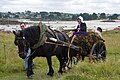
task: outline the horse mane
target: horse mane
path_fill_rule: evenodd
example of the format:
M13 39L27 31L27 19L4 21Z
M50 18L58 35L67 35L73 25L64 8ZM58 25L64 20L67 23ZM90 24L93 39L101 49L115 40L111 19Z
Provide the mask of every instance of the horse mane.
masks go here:
M40 33L40 29L39 26L31 26L27 28L26 28L23 30L22 31L24 36L28 43L29 41L30 45L31 46L32 46L38 42Z

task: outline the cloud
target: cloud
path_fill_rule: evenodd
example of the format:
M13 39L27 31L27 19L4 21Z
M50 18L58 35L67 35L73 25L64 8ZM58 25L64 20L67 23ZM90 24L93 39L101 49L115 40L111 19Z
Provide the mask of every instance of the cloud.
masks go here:
M120 0L114 0L116 1L112 0L1 0L0 3L0 11L3 12L9 11L14 12L21 11L19 12L23 11L22 12L26 10L30 10L35 12L46 11L50 12L54 11L61 12L76 13L82 13L80 12L85 13L83 12L92 13L94 12L99 13L103 13L101 12L110 13L119 13L120 11L120 7L119 3L120 5Z

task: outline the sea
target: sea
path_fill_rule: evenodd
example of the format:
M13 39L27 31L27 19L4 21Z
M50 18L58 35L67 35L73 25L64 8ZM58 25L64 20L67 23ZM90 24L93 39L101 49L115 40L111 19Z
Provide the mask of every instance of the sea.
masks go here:
M86 22L87 28L87 29L91 29L94 30L98 27L100 27L104 30L102 31L112 30L117 27L120 26L120 20L116 20L116 22L101 22L101 20L92 20L88 21L84 21L85 24ZM58 29L62 27L64 30L68 30L75 29L77 24L77 21L43 21L41 22L49 26L53 29L57 29L60 30ZM6 24L8 25L0 25L0 30L2 30L6 32L12 32L14 30L20 30L20 25L10 25ZM31 26L36 25L40 22L38 21L24 21L30 23L29 25L28 23L26 27L30 27Z

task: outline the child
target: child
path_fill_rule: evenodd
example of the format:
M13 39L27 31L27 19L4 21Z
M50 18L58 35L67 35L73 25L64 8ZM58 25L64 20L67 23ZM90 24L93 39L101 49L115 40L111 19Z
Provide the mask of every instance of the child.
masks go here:
M87 32L87 28L86 23L83 22L83 17L79 16L77 19L78 24L77 27L77 28L73 34L73 36L71 42L72 43L73 42L75 37L78 36L85 36Z
M102 34L101 35L102 31L102 28L98 27L97 27L97 31L96 32L101 39L103 39Z

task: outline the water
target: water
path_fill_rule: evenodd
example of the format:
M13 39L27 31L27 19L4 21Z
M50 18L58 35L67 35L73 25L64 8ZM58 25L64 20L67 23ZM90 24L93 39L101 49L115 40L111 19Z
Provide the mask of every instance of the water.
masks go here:
M90 29L95 29L93 28L97 29L95 28L100 27L104 30L111 30L119 26L120 26L120 21L112 22L100 22L100 20L94 20L90 21L83 21L87 24L87 28ZM72 28L77 25L77 22L75 21L51 21L47 22L43 22L43 23L47 23L46 24L56 28L59 27L63 27L67 26L68 28ZM37 23L37 22L36 21L36 23Z
M90 29L97 29L95 28L100 27L104 30L111 30L119 26L120 26L120 21L112 22L101 22L98 20L95 20L91 21L83 21L87 24L87 28ZM76 28L74 27L78 24L77 23L76 21L48 21L50 22L46 21L43 21L44 24L45 22L45 24L50 26L54 29L56 29L60 27L64 27L64 29L67 28L68 29L69 28L73 28L71 29ZM10 26L6 25L0 25L0 29L5 29L3 30L8 31L19 30L20 29L19 25L8 25ZM40 21L28 21L34 24L30 24L26 26L28 27L35 24L36 24Z

